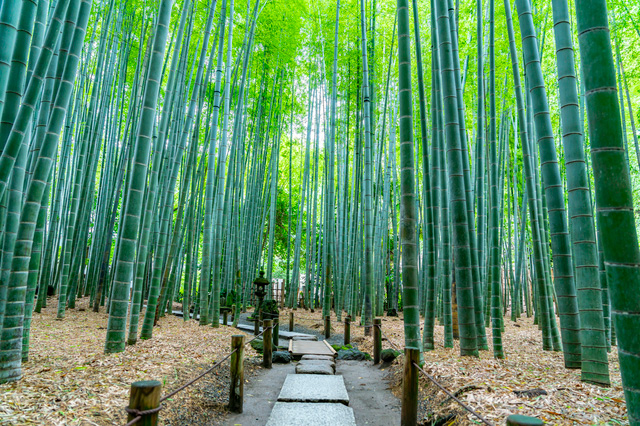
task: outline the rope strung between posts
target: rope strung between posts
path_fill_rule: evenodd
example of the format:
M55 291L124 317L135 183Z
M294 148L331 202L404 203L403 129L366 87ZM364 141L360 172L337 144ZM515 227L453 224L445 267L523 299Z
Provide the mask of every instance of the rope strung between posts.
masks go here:
M400 352L400 355L398 356L404 355L404 352L399 349L388 337L382 330L381 325L373 325L376 327L380 330L381 335L389 344L395 351Z
M160 404L196 382L219 366L233 355L238 350L235 349L217 362L210 368L195 378L168 394L161 398L159 402ZM143 416L153 414L158 412L164 407L160 405L156 408L142 411L126 407L125 411L129 414L137 416L124 425L126 426L131 426L141 420ZM273 326L264 329L252 339L243 344L246 346L261 336L262 336L265 331L273 328Z
M445 393L460 405L466 410L475 416L488 426L494 426L494 424L490 422L483 417L478 413L465 404L454 395L447 390L417 364L413 361L413 365L426 377Z

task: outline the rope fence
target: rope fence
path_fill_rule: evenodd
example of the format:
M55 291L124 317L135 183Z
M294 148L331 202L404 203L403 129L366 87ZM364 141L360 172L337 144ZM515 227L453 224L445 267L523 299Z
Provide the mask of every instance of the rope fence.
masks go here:
M159 412L164 408L162 403L197 382L220 366L231 357L231 380L230 407L232 411L242 412L243 385L244 379L242 365L243 361L244 347L264 335L263 365L271 369L272 343L272 332L274 328L272 320L265 320L263 330L245 343L243 335L232 335L232 344L233 350L201 374L164 396L160 398L161 386L160 381L146 381L134 382L131 386L129 406L124 409L130 417L124 426L133 426L144 418L149 416L149 424L156 426Z
M274 320L263 320L263 331L257 333L259 328L256 324L256 335L245 343L245 335L232 335L232 351L198 376L161 398L161 383L157 381L134 382L131 386L129 406L124 409L130 415L125 426L132 426L144 419L146 425L157 426L159 412L163 409L162 403L195 383L230 359L231 377L229 404L230 411L241 413L243 408L244 371L243 366L244 347L259 338L263 337L263 367L271 368L273 345L277 346L277 319L274 326ZM417 420L419 393L418 381L420 373L434 384L451 399L487 426L494 426L494 424L475 411L443 386L420 366L420 350L416 348L406 348L402 350L383 332L381 318L373 318L373 324L356 326L362 328L370 327L373 332L373 363L378 364L381 360L383 339L395 351L405 356L402 384L402 395L401 425L417 425ZM539 419L523 416L508 416L507 425L520 425L543 424ZM320 319L305 317L297 317L302 320L324 323L325 338L330 338L331 316ZM344 324L344 337L345 345L350 343L352 316L347 316L342 320L337 322ZM292 310L289 314L289 327L292 332L295 324L295 314ZM541 423L526 423L535 419ZM276 333L271 333L275 328Z
M495 426L487 420L482 416L460 400L453 394L450 392L439 383L415 362L412 362L412 365L427 378L437 386L441 390L457 403L463 408L475 416L484 423L489 426Z

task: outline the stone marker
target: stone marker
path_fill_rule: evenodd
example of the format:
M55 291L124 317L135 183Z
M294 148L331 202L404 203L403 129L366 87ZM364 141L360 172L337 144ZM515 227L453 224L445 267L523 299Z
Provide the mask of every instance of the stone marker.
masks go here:
M344 382L343 376L306 374L288 374L278 397L278 401L283 402L325 402L349 404L349 397Z
M320 426L356 426L353 410L345 405L337 403L320 403L276 402L268 420L266 426L305 426L309 425Z

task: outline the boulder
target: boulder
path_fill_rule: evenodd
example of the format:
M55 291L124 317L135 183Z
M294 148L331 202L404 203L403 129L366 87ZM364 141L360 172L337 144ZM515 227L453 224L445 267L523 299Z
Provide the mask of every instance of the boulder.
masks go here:
M274 363L281 364L285 364L289 363L293 360L293 356L287 351L275 351L272 355L272 362Z
M387 311L387 316L390 317L398 317L397 309L391 308Z
M366 360L371 357L367 354L356 349L343 349L338 351L337 359L342 360L349 360L362 361Z

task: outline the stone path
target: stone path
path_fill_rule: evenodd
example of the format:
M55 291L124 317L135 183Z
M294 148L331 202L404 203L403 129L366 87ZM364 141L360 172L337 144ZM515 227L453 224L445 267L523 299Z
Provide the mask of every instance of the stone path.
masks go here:
M328 356L332 358L336 355L336 351L325 341L319 341L299 340L295 338L289 342L289 351L295 360L308 355L317 355Z
M389 425L399 424L400 401L392 395L385 380L383 381L384 371L370 362L356 361L335 361L335 353L309 350L295 358L301 357L299 362L285 365L274 364L272 369L265 370L264 374L251 382L245 389L244 414L230 414L227 426L328 426ZM291 338L289 348L293 350L293 343L311 343L307 347L327 348L325 341L314 341L318 337L303 333L292 333L280 331L281 338ZM240 329L253 332L253 325L238 324ZM311 337L312 341L300 341Z
M386 370L373 365L371 361L352 361L336 360L336 377L343 377L349 400L349 406L339 403L334 403L353 410L356 425L363 426L400 425L400 401L390 392L388 383L385 379ZM297 363L288 364L274 364L272 369L265 370L245 384L245 393L244 412L240 414L231 413L224 424L226 426L265 426L271 414L275 412L275 404L295 404L278 402L278 397L287 377L294 374ZM321 423L325 418L318 416L313 416L314 421L289 424L283 423L288 426L299 425L322 426L334 423ZM332 405L328 403L309 403L319 406L323 404ZM293 417L293 421L302 417Z
M267 422L266 426L300 426L304 425L325 426L356 425L353 410L340 403L301 403L297 402L289 403L277 402Z
M349 405L349 397L342 375L335 375L336 365L333 352L327 355L325 350L319 350L314 353L311 345L296 366L296 374L288 374L281 389L276 403L266 424L268 426L298 426L309 425L356 426L353 409ZM318 349L326 349L324 342L303 342L307 344L316 343Z

